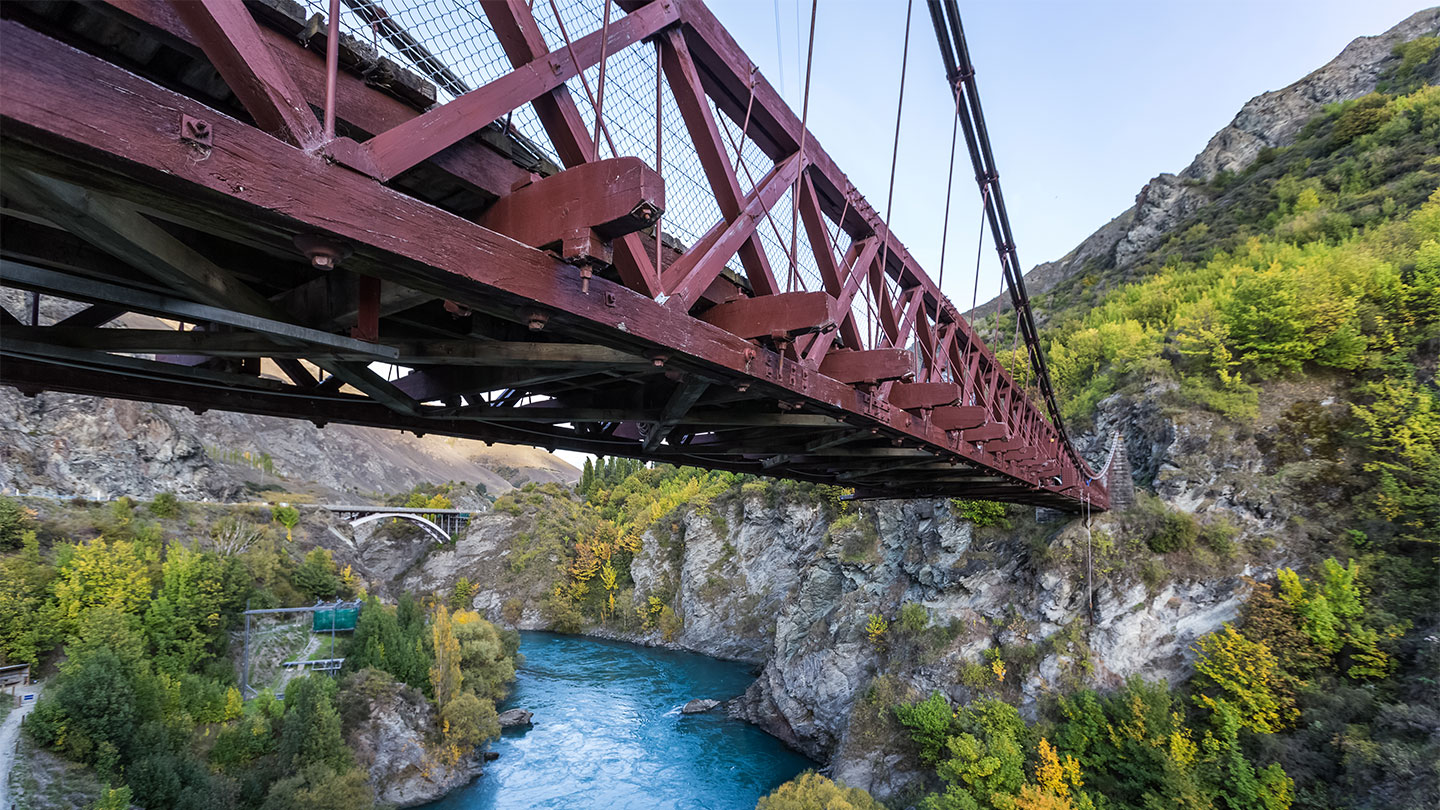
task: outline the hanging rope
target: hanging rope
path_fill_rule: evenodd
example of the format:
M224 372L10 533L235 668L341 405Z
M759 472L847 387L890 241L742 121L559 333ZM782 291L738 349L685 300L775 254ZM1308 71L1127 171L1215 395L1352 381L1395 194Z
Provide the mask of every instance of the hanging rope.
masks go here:
M599 129L603 133L613 155L619 154L599 112L596 99L583 70L576 70L596 118ZM555 0L548 0L572 63L577 66L581 63L576 57L570 37L561 17ZM592 142L593 148L591 159L598 159L599 151L599 142Z
M1090 495L1087 489L1083 499L1084 523L1087 540L1086 559L1087 565L1086 580L1087 602L1087 611L1090 625L1094 626L1093 583L1092 534L1091 529L1091 512Z
M888 257L888 251L891 229L889 222L892 212L895 176L898 159L898 144L901 129L906 72L908 67L908 45L911 27L911 17L913 9L913 0L907 0L907 12L902 57L902 70L900 76L895 134L892 150L892 163L891 167L885 219L885 234L882 250L881 264L882 284ZM880 325L877 321L874 325L876 331L872 339L874 345L878 345Z
M808 106L813 60L813 49L818 0L812 0L802 108L802 123L798 156L798 171L796 180L791 192L792 198L792 221L790 245L790 276L787 282L787 291L793 292L798 281L798 209L800 192L805 173L805 146L808 139ZM797 17L799 12L797 2Z
M597 100L595 106L595 125L592 140L597 146L597 158L601 126L603 121L608 41L608 30L611 18L611 0L605 0L602 27L602 38L601 55L597 86ZM612 157L616 155L613 142L611 145Z
M780 92L783 97L786 85L784 73L784 65L785 61L783 55L782 38L780 26L780 21L779 0L774 0L773 6L774 10L775 29L777 48L777 63L779 70Z

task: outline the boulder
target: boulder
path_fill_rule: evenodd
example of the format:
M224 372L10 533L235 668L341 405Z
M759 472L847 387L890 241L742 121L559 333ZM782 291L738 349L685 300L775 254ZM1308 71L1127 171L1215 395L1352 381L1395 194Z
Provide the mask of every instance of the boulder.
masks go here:
M509 728L533 725L533 713L520 709L510 709L499 714L498 719L499 723L502 728Z
M707 699L695 699L690 701L682 707L681 714L697 714L707 712L720 704L720 701Z

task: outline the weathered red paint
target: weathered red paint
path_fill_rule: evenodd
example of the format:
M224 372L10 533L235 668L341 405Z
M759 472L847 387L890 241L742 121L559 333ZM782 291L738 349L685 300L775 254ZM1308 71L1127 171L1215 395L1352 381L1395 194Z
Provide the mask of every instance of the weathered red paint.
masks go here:
M699 315L699 319L744 338L789 338L802 333L828 331L835 328L837 319L834 299L824 292L796 292L739 299L715 306Z
M580 231L594 230L601 239L612 239L636 232L652 224L665 206L663 182L657 173L638 158L628 157L602 160L581 165L516 189L493 204L479 220L479 224L533 247L550 247Z
M95 121L80 125L50 115L38 98L54 91L42 78L29 74L26 87L6 92L5 120L21 123L20 138L74 159L78 154L142 181L162 194L181 187L175 178L208 187L209 202L238 215L246 204L269 210L249 213L267 228L293 229L296 224L350 238L368 259L393 261L396 281L471 308L495 311L497 300L539 304L552 328L617 329L616 342L663 355L706 372L750 377L771 396L785 388L791 407L842 409L860 421L912 436L920 446L1028 481L1038 467L995 455L1007 424L1019 425L1011 438L1032 448L1054 445L1054 431L900 245L857 194L841 225L862 239L847 254L854 264L837 266L824 237L823 216L838 217L838 172L812 139L806 145L807 171L800 198L808 235L829 295L840 292L830 321L839 320L846 351L828 352L836 336L831 330L799 344L808 366L707 330L686 312L732 255L753 243L753 215L769 209L762 192L734 201L747 226L731 216L676 264L682 297L665 307L597 278L590 297L578 288L578 280L495 235L383 188L344 180L342 171L254 141L242 125L186 99L157 97L153 86L130 87L141 106L135 121L114 124L115 137L94 150ZM734 89L735 65L716 50L728 37L701 6L675 0L687 27L664 34L667 76L676 63L709 136L717 136L704 94L719 84ZM903 414L897 385L882 385L874 397L843 383L879 384L915 373L918 353L922 380L965 380L962 402L991 421L963 431L960 443L932 418L930 424ZM148 118L161 118L159 107L216 121L216 145L208 167L178 166ZM563 86L537 97L535 106L567 165L582 165L593 147ZM501 40L514 63L544 43L522 2L486 3ZM791 152L778 152L788 125L784 105L772 109L758 84L754 139L780 160L775 173L801 169ZM882 319L881 348L865 349L861 334L845 334L853 297L867 279ZM616 263L628 286L654 298L661 293L652 265L646 278L625 238L617 248ZM772 277L760 284L751 306L776 308ZM105 70L66 55L80 84ZM873 261L883 237L892 257L883 268ZM30 58L22 51L5 69L9 79ZM899 281L900 299L892 302L884 279ZM734 98L714 98L721 111L731 114ZM89 87L72 94L105 104ZM120 88L128 78L120 71L105 79ZM306 187L294 194L276 193L291 184ZM912 334L919 352L904 351ZM709 157L725 160L723 147ZM243 189L230 180L246 177ZM987 442L978 452L970 442Z

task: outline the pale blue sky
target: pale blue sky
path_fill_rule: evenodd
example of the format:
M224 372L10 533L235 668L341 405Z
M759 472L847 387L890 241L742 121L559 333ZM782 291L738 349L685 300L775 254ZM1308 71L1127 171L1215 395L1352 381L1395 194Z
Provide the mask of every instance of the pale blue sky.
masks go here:
M1202 2L964 2L960 6L1021 261L1025 267L1058 258L1101 225L1130 206L1142 185L1159 172L1179 172L1249 98L1282 87L1326 63L1356 36L1380 34L1426 4L1391 0L1206 0ZM906 5L904 0L820 0L810 103L810 129L878 211L885 211ZM953 101L948 92L925 0L915 0L899 165L896 176L894 230L935 278L938 268ZM773 85L781 86L776 33L777 2L786 97L800 110L810 0L710 0L711 7ZM969 306L980 204L961 143L944 288L958 305ZM993 250L987 244L979 298L983 301L998 292Z

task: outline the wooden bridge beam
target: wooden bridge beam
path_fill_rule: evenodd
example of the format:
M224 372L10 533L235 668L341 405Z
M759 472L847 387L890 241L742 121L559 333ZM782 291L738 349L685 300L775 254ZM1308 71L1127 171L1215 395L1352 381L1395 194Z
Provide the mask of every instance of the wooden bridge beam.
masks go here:
M531 103L565 167L574 167L598 157L597 148L567 87L562 84L532 99ZM548 52L545 40L525 0L487 0L482 5L496 35L512 66L518 68ZM662 293L658 271L635 234L629 234L616 241L614 259L616 269L625 285L652 298Z
M274 56L260 33L258 24L241 0L188 0L174 5L175 9L196 37L212 63L261 129L304 149L314 148L323 142L323 133L316 117L284 67Z

